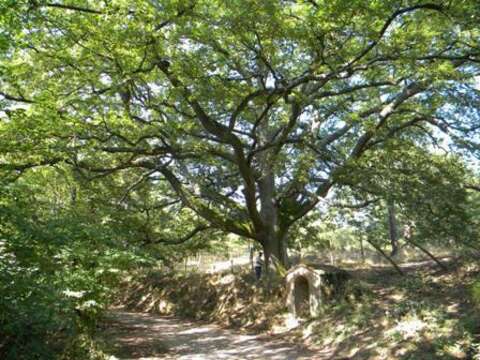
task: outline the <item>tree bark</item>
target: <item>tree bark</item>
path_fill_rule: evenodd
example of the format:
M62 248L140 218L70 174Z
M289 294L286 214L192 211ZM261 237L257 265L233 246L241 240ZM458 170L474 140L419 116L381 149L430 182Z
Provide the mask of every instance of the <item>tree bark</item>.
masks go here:
M260 238L264 251L266 272L267 272L272 261L276 264L280 264L285 267L287 266L286 239L286 232L280 227L278 204L276 198L275 172L273 168L275 155L274 149L270 149L262 151L258 154L258 158L260 171L260 176L257 180L258 191L260 204L260 216L262 223ZM275 135L269 127L267 121L264 121L259 124L258 129L259 138L261 144L267 144L271 142Z
M288 269L288 260L286 242L286 236L279 234L272 233L274 234L268 234L264 239L262 243L265 259L265 263L266 271L268 271L271 264L275 265L278 264Z

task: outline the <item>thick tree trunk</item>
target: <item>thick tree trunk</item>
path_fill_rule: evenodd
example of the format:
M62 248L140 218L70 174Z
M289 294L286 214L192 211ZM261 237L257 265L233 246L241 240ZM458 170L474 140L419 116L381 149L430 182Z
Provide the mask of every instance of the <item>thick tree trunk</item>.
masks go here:
M265 258L265 264L267 271L270 264L279 264L288 269L288 260L286 242L286 235L270 234L265 237L263 243L263 247Z
M264 249L266 270L268 271L268 267L272 261L285 265L286 257L286 253L284 247L284 237L280 230L278 214L278 209L275 197L275 178L269 156L266 150L261 157L262 176L258 181L259 198L261 207L260 214L263 225L262 233L260 239Z
M260 206L260 215L262 222L261 234L258 236L264 250L266 271L272 262L280 264L285 267L287 266L286 235L286 231L280 227L278 212L278 205L276 199L276 188L274 170L273 168L275 155L273 149L262 151L258 156L261 176L257 181ZM268 126L268 122L264 121L258 126L260 142L267 144L272 141L275 135Z

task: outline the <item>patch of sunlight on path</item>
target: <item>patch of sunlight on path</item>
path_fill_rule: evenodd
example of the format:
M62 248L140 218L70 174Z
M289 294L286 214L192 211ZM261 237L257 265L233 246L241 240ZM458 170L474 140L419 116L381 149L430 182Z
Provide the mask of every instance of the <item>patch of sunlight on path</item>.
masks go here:
M268 339L268 335L246 335L210 324L199 324L172 317L158 316L146 313L139 313L116 310L109 314L107 325L103 336L112 347L113 355L111 359L153 360L158 359L196 360L245 359L269 359L273 360L304 359L327 359L327 357L296 345L279 340Z

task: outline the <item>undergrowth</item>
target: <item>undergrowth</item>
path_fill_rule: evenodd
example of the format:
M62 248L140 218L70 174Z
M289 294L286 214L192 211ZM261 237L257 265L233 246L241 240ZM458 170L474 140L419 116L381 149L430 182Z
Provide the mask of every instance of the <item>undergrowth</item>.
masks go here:
M363 288L363 297L357 297L356 301L342 301L326 304L320 317L311 320L302 330L302 336L317 347L332 349L333 358L366 359L480 359L480 307L476 299L478 281L476 277L478 265L467 264L446 273L438 273L429 269L417 269L404 276L383 277L381 273L376 273L355 283L357 287Z

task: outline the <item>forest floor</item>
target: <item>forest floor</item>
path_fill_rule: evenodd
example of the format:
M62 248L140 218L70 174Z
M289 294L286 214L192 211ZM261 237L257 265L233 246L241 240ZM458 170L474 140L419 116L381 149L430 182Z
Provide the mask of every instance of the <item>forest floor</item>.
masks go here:
M233 359L271 359L275 360L298 359L328 359L329 354L314 353L307 349L268 335L254 335L228 329L224 329L216 325L197 322L192 322L174 317L164 316L158 316L150 313L130 312L117 309L110 312L104 325L103 338L107 339L112 355L111 359L180 359L184 360Z

